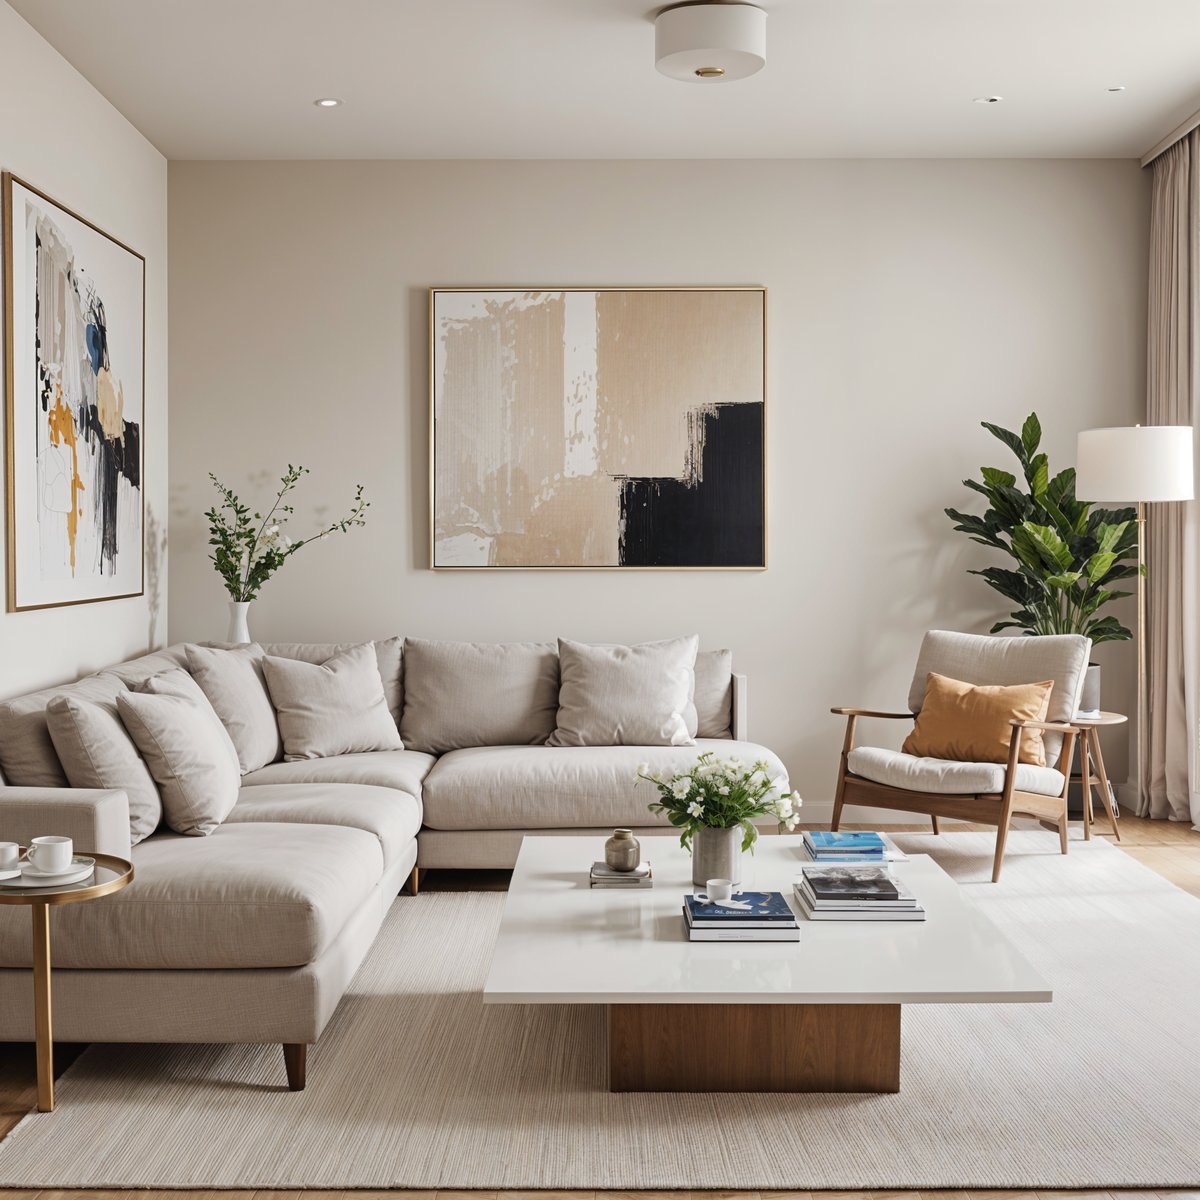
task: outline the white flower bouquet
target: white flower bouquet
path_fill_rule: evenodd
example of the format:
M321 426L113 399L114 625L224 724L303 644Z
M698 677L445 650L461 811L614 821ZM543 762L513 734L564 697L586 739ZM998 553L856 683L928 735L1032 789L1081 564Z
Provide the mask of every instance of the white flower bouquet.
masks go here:
M740 827L742 831L742 851L751 850L759 834L752 821L767 816L775 817L790 833L798 824L801 799L797 792L787 790L787 779L781 776L772 778L767 764L760 760L746 765L736 754L722 759L711 750L700 755L691 770L667 777L650 769L649 764L640 764L637 777L656 785L661 798L648 806L651 811L665 815L672 825L680 830L680 844L689 851L696 831L706 828L729 829Z

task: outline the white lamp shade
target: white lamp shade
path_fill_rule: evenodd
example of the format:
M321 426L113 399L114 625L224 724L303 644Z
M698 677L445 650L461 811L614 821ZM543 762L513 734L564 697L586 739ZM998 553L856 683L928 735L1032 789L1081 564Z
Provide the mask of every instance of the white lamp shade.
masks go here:
M1079 432L1077 445L1076 494L1082 500L1105 503L1157 502L1194 499L1194 466L1193 431L1190 426L1135 426L1092 429Z
M702 3L680 5L662 11L655 21L656 41L656 67L662 73L678 80L699 83L712 83L746 78L764 67L766 54L766 11L748 3Z

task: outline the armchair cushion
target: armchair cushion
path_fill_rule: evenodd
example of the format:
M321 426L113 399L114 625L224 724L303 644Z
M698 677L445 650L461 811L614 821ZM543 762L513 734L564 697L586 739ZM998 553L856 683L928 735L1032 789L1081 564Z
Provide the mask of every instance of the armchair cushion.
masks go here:
M1003 791L1006 767L1002 764L985 762L961 762L929 757L920 757L892 750L870 747L857 747L847 757L847 769L853 774L883 785L917 793L961 795L999 794ZM1064 775L1052 768L1019 762L1015 784L1018 790L1048 796L1061 796L1065 785Z
M915 756L962 761L1007 762L1013 735L1012 720L1044 721L1054 685L1052 681L1004 686L974 685L930 671L923 705L902 748L905 753ZM1039 729L1027 729L1021 734L1020 762L1039 766L1046 766L1042 734Z
M909 709L915 713L922 707L929 672L934 672L973 684L1008 685L1053 679L1054 687L1047 713L1048 721L1069 723L1075 715L1091 650L1091 639L1078 635L1052 635L1032 637L985 636L938 630L926 632L921 648L909 695ZM1047 764L1056 767L1062 744L1062 735L1048 732L1044 737Z

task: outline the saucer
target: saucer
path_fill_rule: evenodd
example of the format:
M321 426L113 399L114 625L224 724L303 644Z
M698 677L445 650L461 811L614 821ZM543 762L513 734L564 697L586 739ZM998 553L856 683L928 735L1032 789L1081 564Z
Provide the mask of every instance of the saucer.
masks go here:
M70 865L64 869L52 871L45 871L38 868L32 863L25 861L20 864L20 870L23 876L49 880L56 880L68 875L77 873L84 867L94 867L95 859L85 856L77 855L72 858Z
M0 881L16 878L21 875L21 870L19 865L15 868L0 870Z
M8 888L32 889L61 887L86 881L93 875L95 867L94 859L78 856L72 868L65 872L50 874L33 871L28 864L22 864L21 878L9 878L0 883L0 887Z

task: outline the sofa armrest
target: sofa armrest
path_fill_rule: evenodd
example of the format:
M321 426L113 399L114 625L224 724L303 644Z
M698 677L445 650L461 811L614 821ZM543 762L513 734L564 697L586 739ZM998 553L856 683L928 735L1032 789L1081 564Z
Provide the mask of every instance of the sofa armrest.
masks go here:
M129 806L126 791L119 789L110 790L0 786L0 840L28 844L32 837L50 835L71 837L78 851L95 851L129 859L131 851Z
M748 740L749 736L748 723L748 684L747 677L743 674L733 673L731 679L731 735L734 740Z

